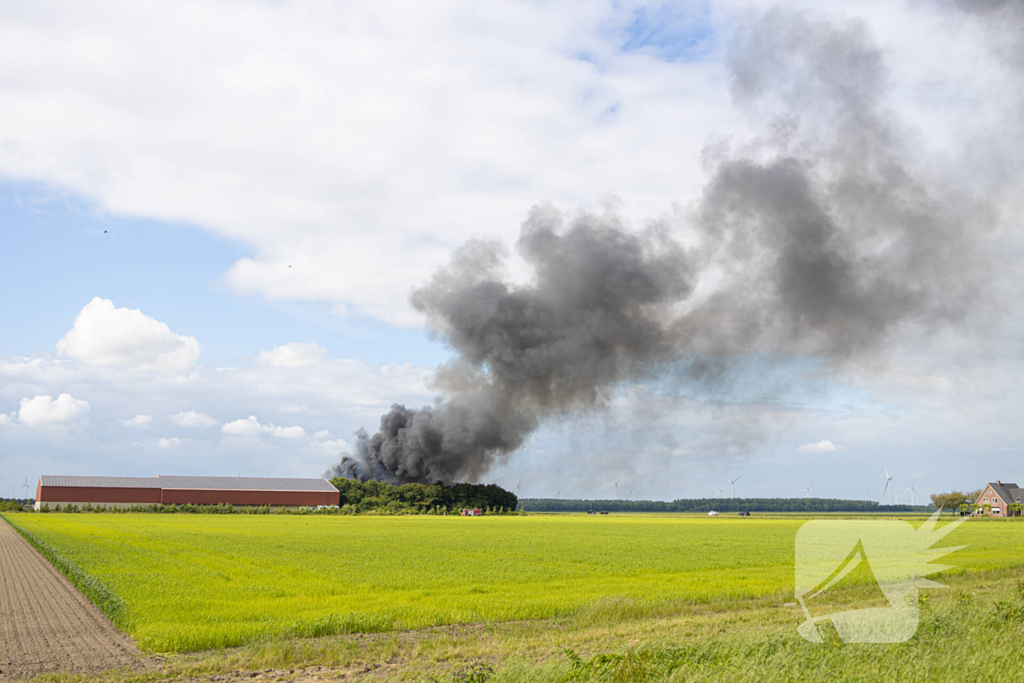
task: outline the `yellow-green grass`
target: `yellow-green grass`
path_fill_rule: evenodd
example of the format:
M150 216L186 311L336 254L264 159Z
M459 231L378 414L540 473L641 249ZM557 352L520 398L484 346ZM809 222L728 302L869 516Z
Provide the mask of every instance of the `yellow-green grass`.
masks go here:
M374 517L82 514L22 514L5 516L109 590L125 608L120 624L144 650L185 651L228 646L280 637L417 628L442 624L538 619L613 611L628 615L666 615L687 602L789 595L792 590L794 537L805 518L702 518L682 516ZM969 545L948 561L967 570L993 569L1024 564L1024 521L970 521L945 538L940 545Z

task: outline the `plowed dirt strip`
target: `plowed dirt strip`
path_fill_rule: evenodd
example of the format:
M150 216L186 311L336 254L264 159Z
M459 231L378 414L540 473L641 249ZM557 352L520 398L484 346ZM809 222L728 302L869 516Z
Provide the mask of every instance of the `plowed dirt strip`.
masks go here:
M140 663L139 652L130 639L116 629L104 615L76 589L59 572L4 521L0 518L0 681L11 681L51 672L91 673Z

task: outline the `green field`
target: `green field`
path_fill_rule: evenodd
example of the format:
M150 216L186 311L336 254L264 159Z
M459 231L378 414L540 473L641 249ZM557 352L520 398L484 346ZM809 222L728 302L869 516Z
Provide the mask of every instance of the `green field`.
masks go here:
M201 650L286 637L423 628L431 625L572 617L614 612L627 617L673 614L686 604L772 596L791 601L794 535L806 519L792 516L742 519L667 515L482 517L395 517L96 514L18 514L5 517L38 539L109 592L117 608L114 621L144 649L157 652ZM1024 565L1024 524L1016 520L969 521L938 545L969 545L949 558L950 562L971 572Z

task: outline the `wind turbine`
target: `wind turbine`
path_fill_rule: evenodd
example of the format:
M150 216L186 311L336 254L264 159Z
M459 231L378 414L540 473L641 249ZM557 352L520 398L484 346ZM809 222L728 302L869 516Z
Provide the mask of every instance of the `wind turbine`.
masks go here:
M614 484L614 493L615 499L618 499L618 486L621 480L617 480Z
M556 493L556 498L558 498L560 499L562 488L561 486Z
M631 486L627 495L630 500L632 499L632 495L635 485L631 485Z
M20 488L21 488L25 490L25 496L27 499L27 495L30 487L28 481L27 476L24 483Z
M897 499L898 497L898 491L902 490L903 491L909 491L911 495L911 505L915 505L916 496L916 492L913 482L910 486L897 489Z
M514 488L516 488L516 492L517 500L520 496L520 489L523 478L521 478Z
M810 486L808 487L803 489L799 489L798 491L802 491L807 493L807 498L811 498L811 490Z
M893 487L890 485L893 479L888 473L887 469L883 463L883 467L885 474L886 478L886 482L885 487L883 491L883 499L887 491L889 494L889 504L892 505L893 503Z
M735 482L739 480L743 475L731 480L723 477L723 479L731 484L731 497L735 499Z
M721 497L723 494L724 496L725 491L719 488L716 494L716 497Z
M868 492L866 489L864 492L865 499L864 497L866 503L868 500Z

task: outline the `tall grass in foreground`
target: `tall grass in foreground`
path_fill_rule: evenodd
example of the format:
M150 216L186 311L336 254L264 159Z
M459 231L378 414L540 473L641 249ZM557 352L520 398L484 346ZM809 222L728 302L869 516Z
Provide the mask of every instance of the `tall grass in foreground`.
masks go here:
M565 650L566 662L560 667L522 667L517 671L506 671L494 681L544 680L571 683L698 681L710 683L820 681L908 682L921 681L1019 680L1024 652L1024 585L1018 577L1015 590L1003 600L977 600L972 592L956 591L944 599L924 598L919 632L908 643L847 645L837 642L820 645L805 642L793 631L775 634L748 628L696 641L670 645L652 644L584 658L571 649Z
M582 618L595 623L672 616L696 605L713 603L728 608L767 596L780 603L792 589L793 538L804 519L715 519L667 516L457 518L451 517L334 517L95 515L18 515L13 521L111 592L125 608L127 631L144 650L179 652L305 637L415 629L446 624L548 619ZM1015 522L970 521L951 534L944 544L970 546L950 557L953 564L975 570L1012 566L1024 559L1024 536Z
M274 639L238 648L160 657L156 668L148 673L112 672L100 679L108 683L185 680L190 681L357 680L366 683L409 681L420 683L582 683L674 681L728 683L808 681L918 682L955 683L978 680L1015 681L1024 653L1024 608L1020 568L958 573L944 577L949 589L931 589L921 595L921 628L909 642L889 645L808 644L795 632L803 613L770 599L712 601L660 617L615 615L610 612L536 621L476 624L417 631L302 639ZM84 679L57 675L52 682L73 683Z

